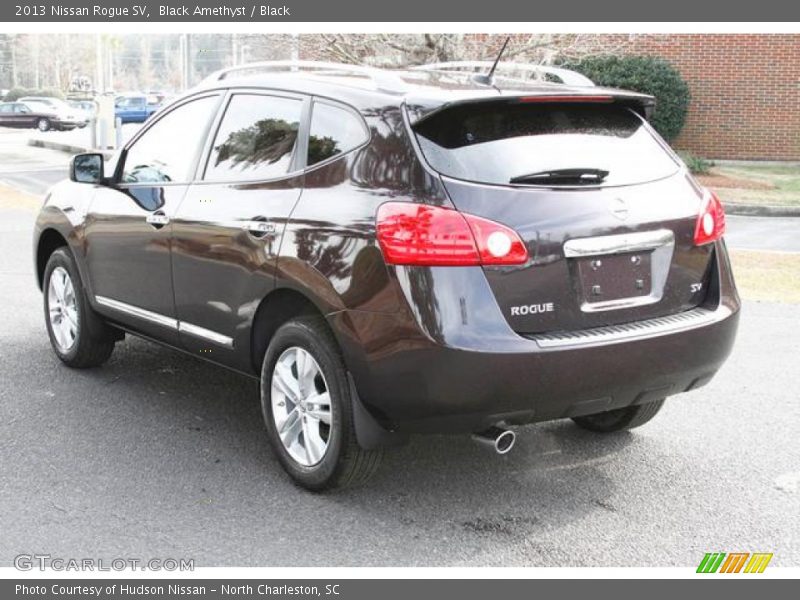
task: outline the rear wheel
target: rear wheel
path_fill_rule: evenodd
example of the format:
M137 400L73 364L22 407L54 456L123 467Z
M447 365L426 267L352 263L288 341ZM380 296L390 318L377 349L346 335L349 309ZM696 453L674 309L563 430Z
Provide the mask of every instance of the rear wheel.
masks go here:
M601 433L608 433L629 430L647 423L659 412L664 403L665 399L595 414L571 418L577 425L584 429Z
M364 482L377 470L382 456L382 450L364 450L357 443L354 429L351 394L345 367L335 340L321 317L299 317L289 321L278 329L271 341L264 358L261 375L261 394L262 410L270 442L283 467L296 483L308 489L316 491Z
M70 367L83 368L98 366L104 363L111 355L118 335L116 331L104 322L91 308L87 301L73 257L67 248L63 247L53 252L48 261L43 279L45 320L52 347L59 359Z
M37 129L42 132L45 132L51 129L51 124L49 119L45 118L39 118L36 124Z

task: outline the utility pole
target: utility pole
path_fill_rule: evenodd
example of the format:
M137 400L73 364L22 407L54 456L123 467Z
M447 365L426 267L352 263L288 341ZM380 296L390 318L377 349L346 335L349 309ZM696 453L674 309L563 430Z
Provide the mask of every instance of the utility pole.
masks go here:
M232 66L237 66L237 59L238 49L237 47L238 43L237 34L233 32L231 40L231 44Z
M34 38L34 86L38 91L40 88L40 53L39 34L33 34Z
M105 90L103 73L104 75L103 60L102 39L99 33L95 37L95 77L94 88L97 90L98 94L103 94Z
M114 87L114 69L113 48L113 44L108 42L107 47L107 88L112 91Z
M11 72L12 87L14 88L18 87L18 74L16 58L16 45L17 39L16 35L10 35L11 51L11 66L12 74Z

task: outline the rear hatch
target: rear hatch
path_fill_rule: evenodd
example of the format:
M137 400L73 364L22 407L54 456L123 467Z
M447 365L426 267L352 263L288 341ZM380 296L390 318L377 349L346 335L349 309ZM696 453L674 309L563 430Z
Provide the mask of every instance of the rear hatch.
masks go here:
M499 304L513 330L522 333L569 331L630 322L686 311L704 302L714 245L695 246L694 235L702 194L672 152L649 126L636 106L609 96L538 96L462 102L427 113L412 125L424 160L440 174L452 202L458 210L500 222L516 230L528 248L530 259L525 265L509 267L483 267Z

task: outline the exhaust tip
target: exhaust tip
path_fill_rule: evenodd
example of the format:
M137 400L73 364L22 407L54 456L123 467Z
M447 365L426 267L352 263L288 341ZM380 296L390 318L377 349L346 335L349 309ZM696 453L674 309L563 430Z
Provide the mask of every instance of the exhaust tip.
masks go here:
M514 432L498 427L494 426L484 431L475 433L471 436L474 440L493 449L497 453L502 455L507 453L514 447L516 436Z
M516 437L514 432L506 430L495 439L495 449L498 454L507 454L514 446Z

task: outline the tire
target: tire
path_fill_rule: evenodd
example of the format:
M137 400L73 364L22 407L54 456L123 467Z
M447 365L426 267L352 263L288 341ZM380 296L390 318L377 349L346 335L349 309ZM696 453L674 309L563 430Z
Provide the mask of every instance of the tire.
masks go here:
M571 418L580 427L587 430L600 433L610 433L633 429L650 421L660 410L664 403L665 399L595 414Z
M339 349L323 318L311 316L293 318L279 328L270 342L263 361L261 375L261 395L262 411L270 443L283 468L298 485L313 491L319 491L362 483L371 477L380 465L383 450L364 450L358 445L354 427L352 399L346 369Z
M65 247L60 247L52 253L46 265L43 282L45 322L52 347L59 359L67 365L74 368L86 368L98 366L106 362L112 353L119 334L116 330L104 322L89 306L72 253ZM59 295L59 289L64 291Z
M51 129L51 123L49 119L45 118L39 118L36 123L36 127L40 132L45 132Z

